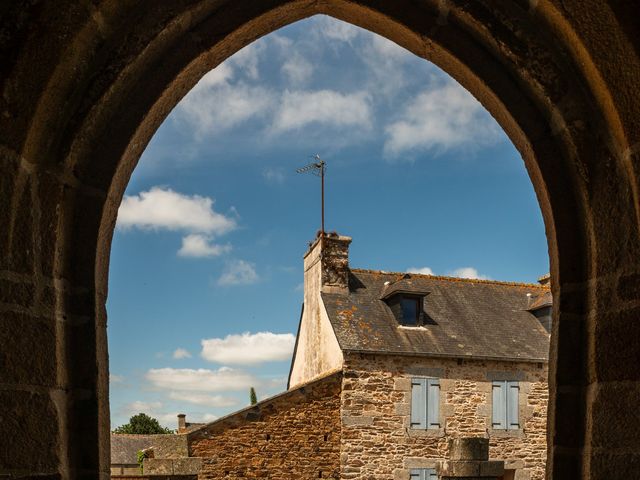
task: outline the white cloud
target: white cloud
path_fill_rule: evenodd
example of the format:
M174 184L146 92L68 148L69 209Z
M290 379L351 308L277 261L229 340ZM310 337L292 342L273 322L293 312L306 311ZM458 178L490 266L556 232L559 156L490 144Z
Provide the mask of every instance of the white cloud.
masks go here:
M308 91L287 91L283 94L280 106L274 117L273 129L276 133L291 130L298 130L310 124L324 124L335 127L358 127L369 128L371 124L372 114L366 94L362 92L346 94L330 90Z
M207 134L215 134L227 130L253 118L262 116L271 111L276 100L275 94L260 86L251 86L241 82L231 82L232 76L224 72L207 79L213 71L203 78L204 82L199 83L180 103L176 109L176 119L184 121L194 131L196 139L200 140Z
M257 80L259 77L258 65L260 60L260 56L264 50L266 43L259 41L257 41L243 48L230 57L229 62L243 70L247 76L253 80Z
M180 359L191 358L192 356L188 350L181 348L177 348L173 353L173 355L172 355L174 359Z
M253 334L246 332L239 335L229 335L224 338L203 339L201 356L206 360L220 363L249 365L272 361L277 361L290 359L295 345L295 336L291 334L277 334L270 332L260 332Z
M311 77L314 70L313 65L300 54L295 52L286 59L281 68L282 73L286 76L289 82L295 85L300 85L306 83Z
M205 423L209 423L219 418L219 417L213 414L207 413L208 414L204 414L202 418Z
M479 274L478 270L472 267L464 267L451 271L448 275L461 278L474 279L490 279L487 276Z
M124 376L120 375L113 374L109 374L109 382L112 384L119 384L124 382L125 378Z
M212 395L190 392L170 392L169 395L170 399L182 402L186 402L198 405L210 407L231 407L238 404L237 400L219 395Z
M407 269L407 273L412 273L428 275L434 275L434 274L431 268L427 267L411 267Z
M223 245L212 243L212 238L213 237L201 234L191 234L182 238L182 245L177 254L183 257L199 258L206 257L215 257L229 252L233 249L230 244Z
M160 402L155 402L135 401L130 403L123 405L120 410L124 415L130 416L135 415L139 413L145 413L150 416L154 416L153 414L162 408L163 404Z
M495 143L499 139L500 131L499 127L473 96L452 80L443 85L420 93L404 110L399 119L384 128L387 136L384 146L384 151L387 156L396 157L405 152L419 150L442 151L458 147L484 145Z
M137 228L145 230L177 230L206 233L219 236L236 228L236 221L213 210L214 199L207 197L181 194L170 189L156 186L145 192L141 192L137 195L125 196L119 209L117 224L121 229Z
M320 33L323 36L329 39L350 43L362 30L353 25L333 18L328 16L321 16L316 21L316 28Z
M267 183L280 185L284 183L285 179L285 175L281 168L277 168L269 167L263 170L263 177Z
M233 78L233 70L228 63L222 63L215 68L204 75L194 87L190 93L191 94L196 94L200 91L226 83Z
M168 390L176 391L214 392L231 391L242 391L260 383L257 379L248 373L226 367L222 367L218 370L202 369L179 369L169 368L151 369L146 373L145 378L155 387Z
M218 279L217 284L223 286L229 286L246 285L255 283L260 279L255 269L254 265L243 260L236 260L227 264L222 274Z

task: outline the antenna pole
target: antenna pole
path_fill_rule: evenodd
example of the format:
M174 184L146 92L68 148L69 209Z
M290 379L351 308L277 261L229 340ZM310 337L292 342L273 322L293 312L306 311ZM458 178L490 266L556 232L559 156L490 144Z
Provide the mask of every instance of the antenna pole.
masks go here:
M324 183L325 163L322 159L320 163L321 183L321 236L324 237L325 232L325 228L324 197Z

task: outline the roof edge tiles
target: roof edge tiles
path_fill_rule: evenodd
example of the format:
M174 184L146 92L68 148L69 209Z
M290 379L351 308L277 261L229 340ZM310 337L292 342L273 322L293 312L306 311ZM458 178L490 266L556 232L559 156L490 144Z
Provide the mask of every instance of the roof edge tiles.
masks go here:
M391 356L417 357L430 358L443 358L486 361L536 363L541 363L548 364L549 358L522 357L510 357L490 356L457 354L437 353L430 353L398 351L391 351L371 350L344 348L343 352L350 354L376 355Z
M536 283L512 282L487 279L477 279L457 277L423 274L419 273L397 272L379 270L356 268L351 268L351 272L379 275L394 275L402 277L408 275L415 277L427 278L437 280L456 282L476 283L491 284L520 287L533 288L540 290L549 290L549 286Z

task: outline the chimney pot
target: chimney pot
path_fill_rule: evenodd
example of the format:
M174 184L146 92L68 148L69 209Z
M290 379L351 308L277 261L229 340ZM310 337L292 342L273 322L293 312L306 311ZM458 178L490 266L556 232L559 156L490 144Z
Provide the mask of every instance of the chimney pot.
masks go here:
M183 433L186 429L186 415L184 414L179 414L177 415L178 419L178 433Z

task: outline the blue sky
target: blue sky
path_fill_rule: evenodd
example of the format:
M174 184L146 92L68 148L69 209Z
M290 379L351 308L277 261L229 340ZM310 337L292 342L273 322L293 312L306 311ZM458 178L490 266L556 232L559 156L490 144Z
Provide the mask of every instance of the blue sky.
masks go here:
M301 306L302 256L320 225L319 178L294 172L318 153L327 163L326 228L353 237L349 261L353 267L530 282L548 271L547 245L540 211L522 159L495 121L470 94L434 65L371 33L321 15L280 29L245 48L205 76L166 119L146 149L131 180L121 206L112 248L108 302L112 425L119 426L140 410L157 417L164 424L175 429L175 415L182 411L190 421L210 420L248 405L250 385L261 399L284 390Z

